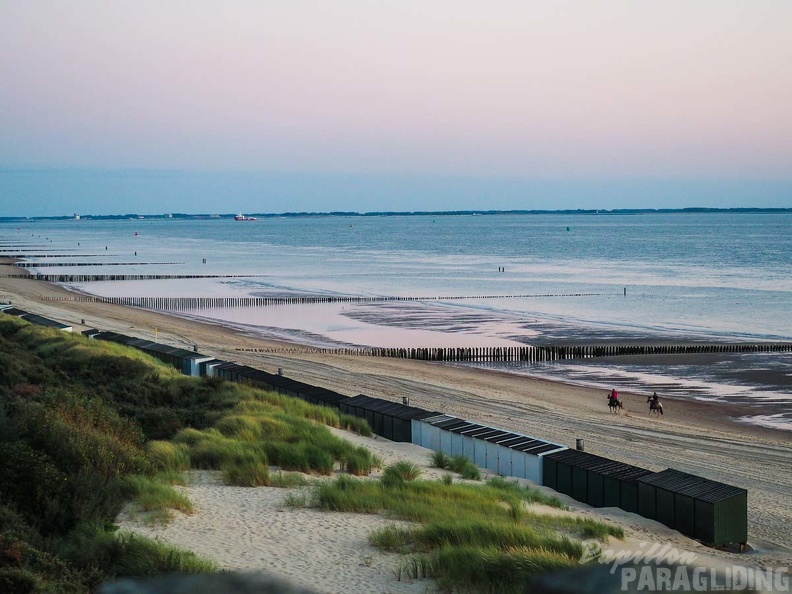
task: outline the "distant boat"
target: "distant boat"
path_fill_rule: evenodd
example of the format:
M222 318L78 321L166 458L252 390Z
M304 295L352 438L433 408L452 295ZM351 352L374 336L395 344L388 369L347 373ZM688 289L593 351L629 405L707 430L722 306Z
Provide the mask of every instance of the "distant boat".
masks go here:
M234 220L239 221L254 221L257 219L254 217L248 217L241 213L234 217Z

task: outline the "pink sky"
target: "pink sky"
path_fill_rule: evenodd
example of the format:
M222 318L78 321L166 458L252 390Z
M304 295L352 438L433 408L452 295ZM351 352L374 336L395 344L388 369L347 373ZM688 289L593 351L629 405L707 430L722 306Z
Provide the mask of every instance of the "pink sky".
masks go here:
M0 165L128 167L466 175L533 177L655 177L785 179L792 177L792 5L789 0L583 0L471 2L466 0L210 1L0 0Z

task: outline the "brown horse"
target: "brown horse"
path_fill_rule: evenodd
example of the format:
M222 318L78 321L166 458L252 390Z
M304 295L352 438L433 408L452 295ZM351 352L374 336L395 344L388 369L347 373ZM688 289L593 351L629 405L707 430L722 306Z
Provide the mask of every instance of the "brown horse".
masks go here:
M607 397L609 410L610 412L618 414L623 408L623 404L618 398L613 396L610 392Z
M650 414L660 415L664 415L663 407L662 403L658 400L650 396L647 400L647 403L649 403L649 410Z

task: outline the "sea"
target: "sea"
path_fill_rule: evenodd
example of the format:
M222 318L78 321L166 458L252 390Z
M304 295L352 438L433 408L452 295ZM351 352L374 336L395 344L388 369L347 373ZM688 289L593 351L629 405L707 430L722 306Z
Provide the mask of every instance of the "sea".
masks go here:
M23 220L0 222L2 249L17 245L36 274L201 275L205 278L113 281L69 283L71 289L93 295L123 297L340 297L401 298L381 300L186 309L176 314L229 325L257 335L325 348L359 346L408 347L482 347L528 345L792 341L792 213L732 212L553 214L447 214L360 216L263 216L239 222L228 216L199 218L133 217L117 220ZM792 353L744 353L692 357L583 359L542 364L482 363L468 365L603 388L740 404L751 411L737 420L792 431Z

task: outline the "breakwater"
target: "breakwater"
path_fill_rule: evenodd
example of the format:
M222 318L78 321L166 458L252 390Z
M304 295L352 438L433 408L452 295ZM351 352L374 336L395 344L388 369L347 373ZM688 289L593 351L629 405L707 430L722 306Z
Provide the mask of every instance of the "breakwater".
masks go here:
M88 267L111 266L132 266L155 265L172 265L185 264L182 262L17 262L12 265L17 267L24 268L63 267Z
M262 274L230 274L224 275L202 274L49 274L39 273L34 275L0 275L4 278L21 278L51 282L63 283L109 281L157 280L182 279L234 278L255 278L269 276Z
M575 359L639 355L678 355L759 352L792 352L792 343L782 342L773 343L719 343L697 344L630 345L529 346L509 347L431 348L379 348L375 347L308 349L236 349L240 351L273 354L331 354L382 357L444 362L515 362L538 363Z
M393 301L442 301L484 299L535 298L562 297L583 297L609 295L600 293L568 293L563 294L497 295L452 296L359 296L311 295L280 297L110 297L88 296L66 296L48 297L47 300L113 303L130 307L170 311L238 307L260 307L273 305L347 303L367 303ZM195 276L187 277L169 276L166 278L214 278L211 276Z
M9 258L64 258L87 257L117 257L117 254L54 254L32 253L31 254L25 253L12 253L8 254L2 254L2 257ZM33 266L32 262L30 265ZM1 252L5 250L0 250Z

